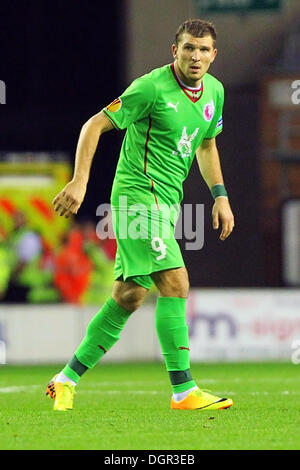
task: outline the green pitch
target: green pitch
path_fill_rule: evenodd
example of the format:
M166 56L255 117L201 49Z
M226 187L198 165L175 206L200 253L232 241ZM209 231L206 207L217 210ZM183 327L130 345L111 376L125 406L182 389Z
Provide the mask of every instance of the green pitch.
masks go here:
M220 411L171 411L169 407L171 389L163 364L103 364L88 372L77 387L74 410L69 412L52 412L53 401L44 395L47 382L61 367L22 367L0 366L0 449L74 449L135 450L139 449L156 450L235 449L300 449L299 429L300 409L300 367L289 363L252 364L192 365L193 375L199 385L220 395L233 397L235 404L231 409Z

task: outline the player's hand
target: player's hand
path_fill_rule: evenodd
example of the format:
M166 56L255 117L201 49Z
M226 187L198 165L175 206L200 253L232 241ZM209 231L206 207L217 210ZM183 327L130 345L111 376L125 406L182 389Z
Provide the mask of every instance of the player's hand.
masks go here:
M72 215L77 214L78 210L82 204L86 191L86 186L79 182L72 180L63 189L54 199L52 203L56 212L61 216L68 218Z
M228 199L225 197L218 197L215 199L215 203L212 210L213 229L217 230L219 227L220 221L222 225L222 230L219 238L223 241L230 235L234 227L234 218Z

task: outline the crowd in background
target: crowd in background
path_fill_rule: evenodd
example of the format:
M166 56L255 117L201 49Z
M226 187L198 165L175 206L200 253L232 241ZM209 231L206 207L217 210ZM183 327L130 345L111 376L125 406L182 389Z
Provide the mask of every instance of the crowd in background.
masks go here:
M8 237L0 231L0 301L6 303L46 303L65 302L82 305L103 303L111 292L111 288L113 281L113 269L116 250L116 239L108 238L102 240L97 237L95 225L92 221L77 222L73 224L55 249L51 248L41 235L28 226L25 215L21 212L16 212L13 219L14 228Z

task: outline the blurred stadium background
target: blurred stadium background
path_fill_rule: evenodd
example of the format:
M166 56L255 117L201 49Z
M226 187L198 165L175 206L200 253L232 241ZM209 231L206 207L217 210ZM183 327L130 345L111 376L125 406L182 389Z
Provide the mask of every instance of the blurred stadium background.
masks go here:
M95 212L100 203L108 203L123 132L112 131L103 138L95 156L86 198L77 218L67 221L56 216L51 207L51 201L71 175L78 134L83 123L119 95L134 78L171 61L171 46L177 26L189 17L202 17L213 21L217 29L219 54L210 71L225 84L224 130L218 139L224 177L236 219L236 228L230 239L223 244L211 227L212 200L195 163L185 186L185 203L205 203L205 244L200 251L182 251L190 274L191 292L188 303L188 318L191 340L191 357L193 361L292 360L300 341L300 97L298 90L300 77L300 5L298 0L202 0L112 0L108 2L4 1L0 5L1 24L0 199L0 363L5 364L31 364L63 362L69 359L83 335L86 324L110 293L115 246L114 240L105 242L96 237L95 228L99 220ZM144 305L130 320L119 343L105 357L105 361L160 360L160 352L154 327L153 310L156 294L153 289Z

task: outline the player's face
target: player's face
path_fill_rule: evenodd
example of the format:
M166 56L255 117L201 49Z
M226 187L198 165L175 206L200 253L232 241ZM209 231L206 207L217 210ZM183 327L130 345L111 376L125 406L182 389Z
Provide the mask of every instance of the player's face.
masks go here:
M188 85L197 87L200 83L202 78L209 68L211 63L214 61L218 50L214 48L213 42L213 38L209 35L202 37L203 38L193 36L188 33L183 33L177 46L173 44L172 49L176 70L183 82Z

